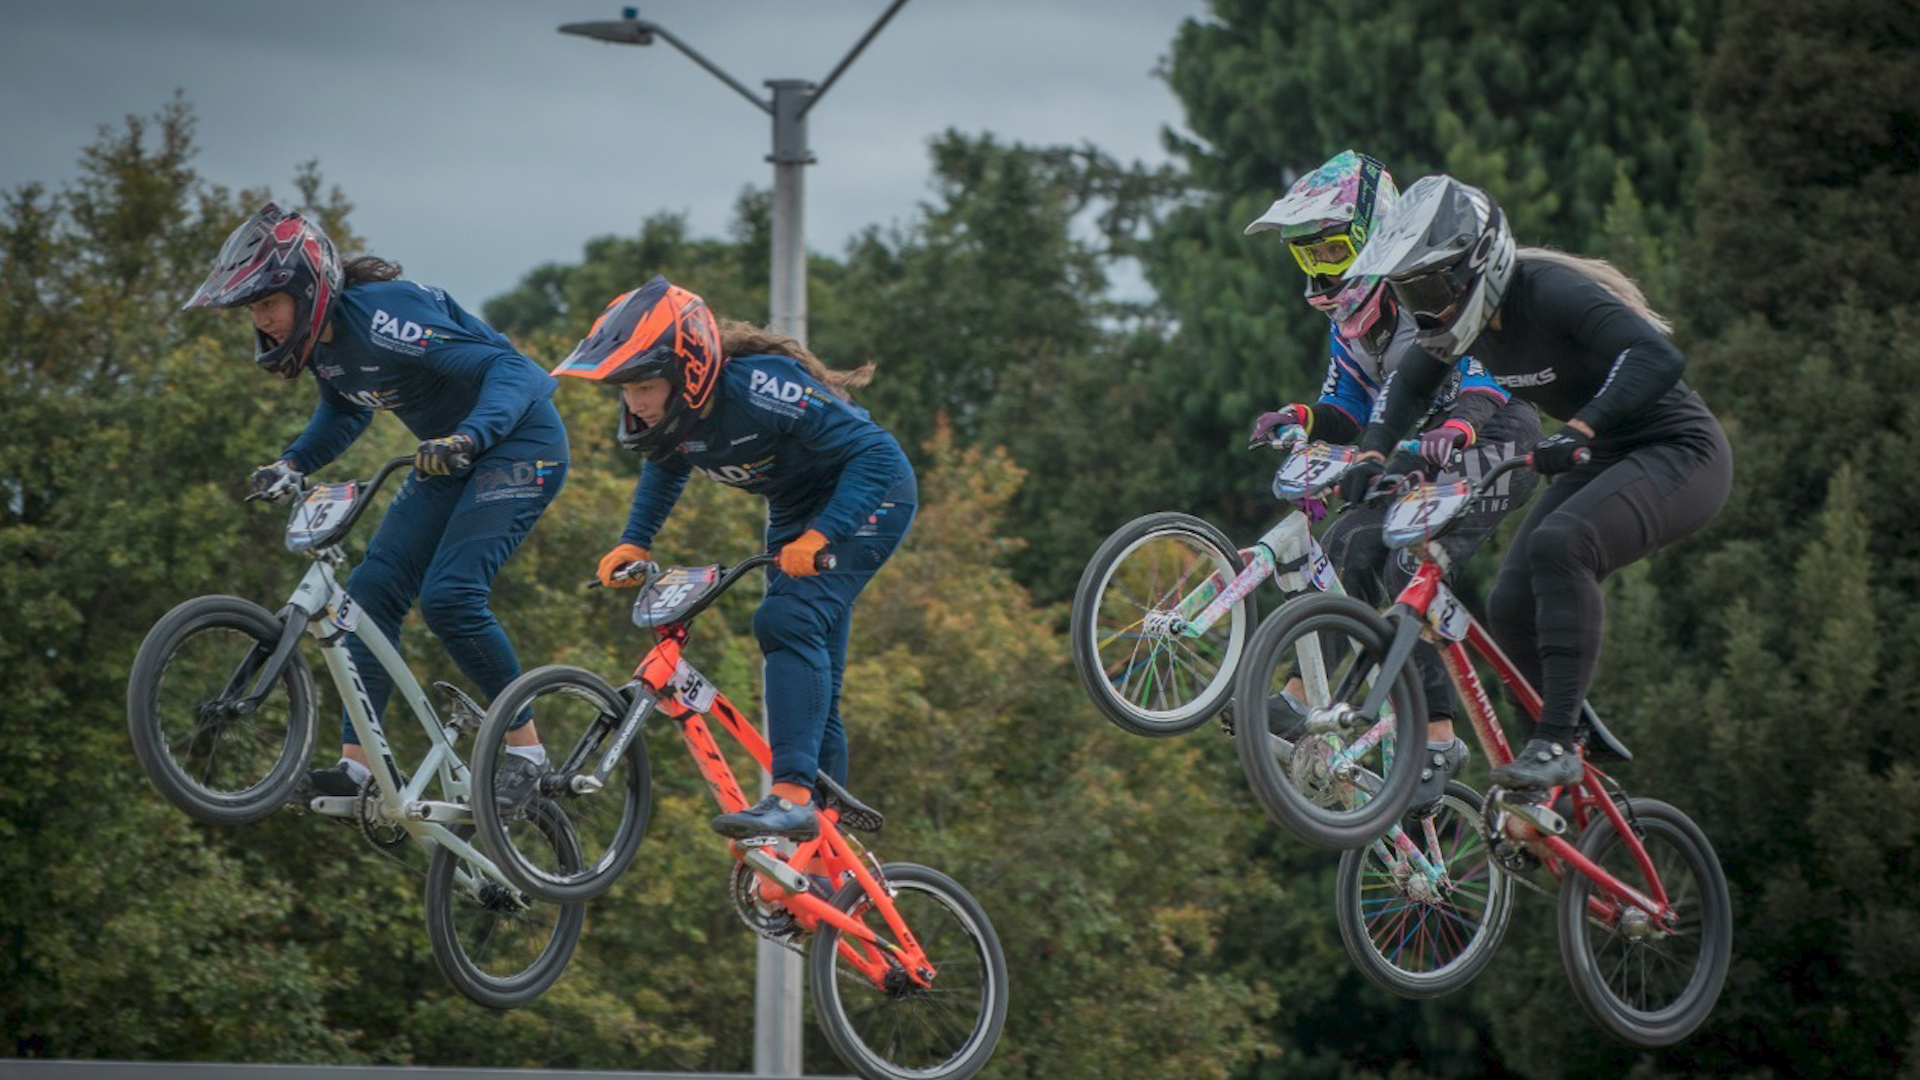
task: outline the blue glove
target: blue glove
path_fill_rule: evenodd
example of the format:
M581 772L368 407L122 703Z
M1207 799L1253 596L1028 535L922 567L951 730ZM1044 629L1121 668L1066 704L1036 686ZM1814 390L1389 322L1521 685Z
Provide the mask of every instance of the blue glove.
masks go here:
M1537 442L1532 453L1533 467L1537 473L1549 476L1566 472L1590 459L1591 453L1589 444L1592 438L1570 427L1563 427L1552 435Z
M1384 463L1372 458L1364 458L1353 464L1339 480L1338 489L1342 498L1351 504L1360 504L1364 501L1373 484L1385 471Z

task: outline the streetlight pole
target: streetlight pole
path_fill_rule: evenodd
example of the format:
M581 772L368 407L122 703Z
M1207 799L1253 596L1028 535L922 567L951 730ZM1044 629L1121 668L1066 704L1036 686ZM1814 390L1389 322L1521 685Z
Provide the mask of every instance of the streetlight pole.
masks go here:
M771 253L769 311L771 328L804 343L807 330L807 284L804 239L804 167L814 161L808 145L806 115L907 0L894 0L820 85L797 79L766 80L772 97L763 98L657 23L641 19L635 7L623 8L621 20L562 24L559 31L617 44L650 45L656 37L662 38L771 117L774 183L771 213ZM797 1077L803 1074L801 1037L802 994L800 956L769 940L759 938L756 969L754 1075Z

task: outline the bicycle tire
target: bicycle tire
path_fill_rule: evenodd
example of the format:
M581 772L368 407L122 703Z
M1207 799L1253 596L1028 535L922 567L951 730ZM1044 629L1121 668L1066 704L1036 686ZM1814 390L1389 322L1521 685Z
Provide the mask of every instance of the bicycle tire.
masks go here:
M1407 809L1418 781L1418 753L1392 754L1390 748L1423 746L1426 711L1424 695L1410 659L1394 674L1387 700L1394 714L1390 737L1359 758L1345 777L1326 771L1353 741L1333 732L1311 735L1292 744L1270 733L1262 706L1302 663L1294 649L1309 636L1335 635L1349 642L1336 670L1328 672L1330 687L1347 677L1359 682L1349 704L1360 706L1393 637L1391 623L1365 603L1339 594L1309 594L1288 602L1260 625L1249 645L1236 682L1236 708L1244 717L1236 726L1235 741L1251 790L1270 817L1301 841L1317 848L1340 850L1356 848L1383 834ZM1362 800L1358 797L1369 784L1378 788ZM1310 707L1329 703L1309 700Z
M1469 984L1492 960L1506 932L1512 913L1513 881L1493 855L1485 833L1481 796L1462 782L1449 781L1439 810L1431 818L1446 860L1449 887L1443 895L1427 892L1421 879L1409 876L1404 864L1384 862L1373 844L1342 852L1336 879L1336 920L1343 943L1361 974L1375 985L1404 998L1423 999L1449 994ZM1424 820L1408 818L1401 825L1425 829Z
M474 866L447 847L436 846L427 872L425 894L428 935L435 963L448 982L476 1004L503 1011L531 1003L555 983L568 965L584 928L585 903L553 904L484 878ZM579 860L578 842L563 811L549 799L536 798L514 826L540 833L554 849L557 861ZM457 826L453 831L464 839L472 835L472 826ZM468 872L463 880L455 875L461 868Z
M1007 1005L1007 968L1001 944L983 908L957 882L939 871L913 863L887 863L882 869L886 888L937 972L932 989L916 989L897 968L887 987L876 986L856 969L840 964L840 930L822 922L810 945L807 957L815 1019L838 1057L867 1080L965 1080L983 1068L995 1050L1005 1024ZM867 922L885 940L891 933L856 880L843 885L830 902L837 908Z
M604 894L632 862L644 836L651 815L650 768L644 737L632 738L603 789L577 793L569 783L578 763L598 761L598 744L625 713L628 698L591 672L565 665L549 665L524 672L494 698L476 736L472 757L472 806L479 841L508 880L540 899L560 903L582 902ZM549 850L517 847L495 800L495 773L505 754L505 738L513 718L532 708L553 769L541 783L540 792L560 805L572 825L581 857L573 867L551 864Z
M1590 879L1574 871L1564 874L1559 899L1559 926L1562 957L1577 999L1597 1025L1621 1041L1643 1048L1664 1047L1682 1040L1703 1024L1717 1003L1731 960L1731 898L1723 870L1705 834L1679 809L1654 799L1634 798L1628 801L1627 817L1643 840L1670 902L1682 916L1674 934L1638 936L1602 926L1588 914L1588 900L1595 890ZM1580 837L1577 850L1628 884L1644 890L1644 878L1609 817L1595 817ZM1649 1002L1653 982L1672 988L1662 1003Z
M255 603L241 598L217 595L194 598L173 608L152 627L140 646L129 674L127 703L129 734L137 758L155 789L195 821L211 825L244 825L264 818L286 803L310 764L314 748L316 708L312 673L300 651L290 653L274 686L249 716L234 716L225 704L245 692L282 637L283 621Z
M1070 617L1073 662L1082 685L1104 716L1127 732L1148 737L1167 737L1190 731L1218 713L1231 699L1234 676L1256 616L1251 594L1201 638L1136 630L1149 615L1185 595L1214 572L1230 579L1244 570L1244 559L1222 532L1201 519L1179 512L1161 512L1140 517L1111 534L1097 549L1076 586ZM1140 655L1141 642L1151 642L1146 657Z

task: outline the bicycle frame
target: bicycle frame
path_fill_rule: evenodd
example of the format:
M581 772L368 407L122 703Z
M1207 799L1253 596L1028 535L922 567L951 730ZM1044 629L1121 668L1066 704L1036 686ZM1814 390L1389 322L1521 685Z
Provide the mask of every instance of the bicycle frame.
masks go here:
M839 811L830 805L819 805L820 836L797 844L784 859L768 851L768 845L742 841L729 845L733 855L782 890L781 902L805 930L812 931L824 922L842 931L838 947L842 956L877 985L884 985L891 957L916 985L928 988L938 973L892 902L892 896L861 848L838 829ZM633 698L611 741L604 744L597 776L603 777L655 708L677 724L684 743L723 813L743 810L750 804L714 735L709 716L742 747L763 770L771 769L771 748L765 737L718 689L683 660L682 651L689 634L686 620L660 628L661 640L642 657L625 689ZM795 868L818 858L833 882L849 872L883 919L894 940L889 940L812 893L806 876ZM736 578L745 566L771 560L765 556L736 565L729 578Z
M1527 715L1537 720L1542 699L1484 628L1444 585L1446 554L1431 539L1410 547L1421 563L1386 614L1398 626L1410 619L1438 650L1482 748L1494 767L1511 762L1515 757L1491 701L1470 659L1476 655L1485 661ZM1611 925L1623 904L1638 907L1664 926L1671 926L1675 914L1645 847L1607 788L1618 785L1582 754L1583 776L1571 791L1575 826L1584 826L1596 808L1607 817L1653 890L1649 897L1590 860L1550 827L1550 820L1527 820L1515 812L1501 813L1502 838L1524 845L1559 880L1569 868L1595 883L1596 894L1588 899L1592 915ZM1488 471L1475 487L1475 495L1509 469L1530 459L1513 458ZM1403 834L1395 838L1395 846L1423 864L1424 859Z
M336 570L346 559L336 543L326 543L307 551L313 562L282 610L288 631L274 657L291 651L289 645L303 630L315 636L329 673L366 751L377 782L377 816L380 822L397 825L429 849L436 845L448 848L472 866L484 867L490 880L509 885L488 856L468 840L456 835L449 826L472 823L468 768L452 744L462 730L458 720L440 721L420 684L394 646L337 579ZM393 690L409 707L430 743L426 754L405 783L382 724L376 714L347 644L349 632L357 635L391 680ZM392 472L414 460L409 456L390 459L369 482L331 539L343 536ZM358 796L320 796L309 801L309 809L325 816L351 818L360 814ZM278 675L278 663L268 662L254 684L264 690ZM429 786L438 781L447 799L426 799Z

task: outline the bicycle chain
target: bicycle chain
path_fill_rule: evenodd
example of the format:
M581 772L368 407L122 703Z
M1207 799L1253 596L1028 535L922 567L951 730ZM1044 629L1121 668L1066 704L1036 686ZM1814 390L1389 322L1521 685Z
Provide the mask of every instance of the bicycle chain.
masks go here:
M728 880L728 892L736 914L745 925L757 935L797 954L805 955L804 940L806 936L793 916L783 911L777 913L763 909L757 899L760 882L759 876L743 862L736 862Z

